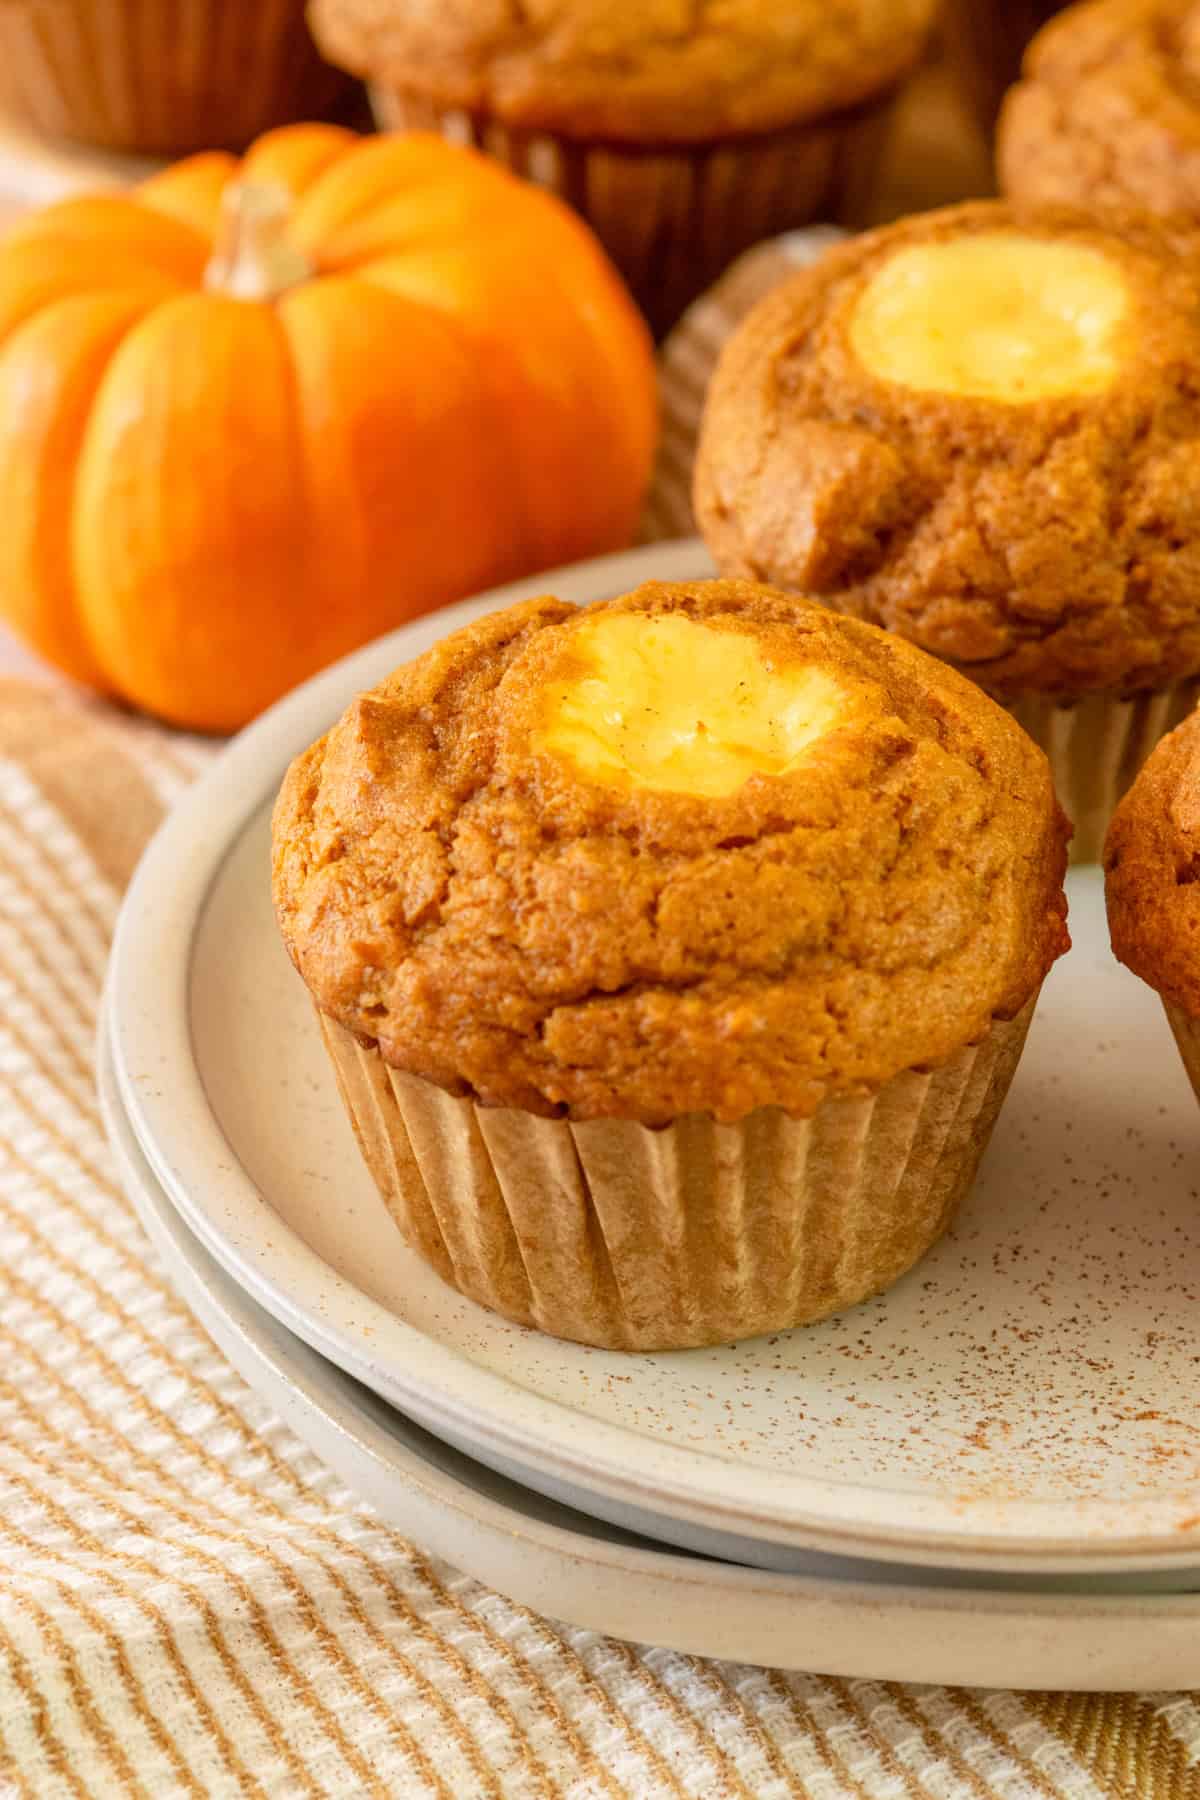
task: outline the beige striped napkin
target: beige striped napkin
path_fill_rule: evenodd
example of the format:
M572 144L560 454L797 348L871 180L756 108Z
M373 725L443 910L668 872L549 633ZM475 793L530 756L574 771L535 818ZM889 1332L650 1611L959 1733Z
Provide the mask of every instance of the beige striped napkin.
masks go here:
M623 1645L537 1617L421 1554L341 1486L240 1381L174 1295L116 1182L92 1089L91 1058L102 972L121 891L160 812L214 752L55 688L7 680L0 697L0 1796L66 1797L375 1796L446 1800L952 1800L1186 1799L1200 1794L1200 1708L1189 1696L1093 1697L966 1692L778 1673ZM751 286L777 271L786 248L751 269Z

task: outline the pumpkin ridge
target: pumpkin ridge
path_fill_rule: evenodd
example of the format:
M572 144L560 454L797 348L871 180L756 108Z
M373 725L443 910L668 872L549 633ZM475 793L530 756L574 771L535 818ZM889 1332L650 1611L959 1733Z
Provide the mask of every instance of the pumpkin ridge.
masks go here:
M627 384L604 385L597 389L611 418L621 432L625 459L635 465L652 457L658 436L657 384L653 342L647 325L635 308L616 306L594 307L594 289L604 283L614 301L627 298L623 280L602 247L574 212L554 195L532 188L527 194L530 229L537 230L549 225L557 231L566 254L548 260L544 281L562 299L564 314L572 317L600 367L627 366L635 358L643 364L646 379L631 391ZM631 536L640 515L643 496L610 527L618 536Z
M424 171L432 170L439 181L447 180L449 170L469 181L490 183L497 191L510 190L520 195L524 185L497 164L466 147L453 145L431 131L385 134L360 146L351 158L342 159L323 172L299 201L290 224L295 241L320 262L325 242L346 230L389 199L413 193L426 184Z
M253 144L241 161L239 175L241 180L251 182L269 181L285 187L298 202L326 173L353 152L361 141L354 132L338 125L301 123L279 127L266 133Z
M0 350L0 510L7 526L0 538L0 583L6 596L9 620L33 646L77 679L108 689L110 685L79 611L72 525L80 454L95 399L118 348L155 303L150 297L136 300L116 294L71 295L45 307L22 322ZM52 389L43 379L49 366L58 378ZM23 617L18 610L21 595L30 598Z
M421 296L392 286L371 273L372 267L389 259L379 258L346 272L341 278L359 281L419 308L449 330L465 356L474 359L478 354L479 340L465 320L456 312ZM508 514L511 535L518 540L519 555L513 559L529 569L547 566L540 549L543 535L526 500L523 482L515 480L511 485ZM508 422L505 409L491 379L489 364L480 375L479 392L486 397L491 426L496 438L505 448L505 463L510 468L520 468L517 441ZM409 254L418 259L425 253L415 246ZM402 258L406 251L392 253Z
M107 680L131 702L191 730L230 731L319 664L304 654L314 626L306 592L297 518L303 494L296 441L284 433L295 425L288 351L275 309L191 291L152 309L123 339L94 398L82 447L72 534L81 616ZM280 412L269 410L287 383ZM130 606L137 606L135 628L127 626Z
M300 372L302 427L310 428L313 472L326 520L336 519L342 537L347 509L363 517L361 576L375 631L382 631L416 614L520 573L513 531L515 473L492 434L480 429L478 355L441 310L343 273L289 291L276 308ZM387 389L378 389L379 355L361 336L368 319L393 358ZM335 582L349 579L348 554L338 551ZM331 525L323 536L319 521L315 531L323 545L337 541ZM380 457L371 439L382 431L389 449ZM393 595L386 610L373 595L380 587ZM403 454L395 455L390 444L402 427ZM364 512L363 495L374 489L374 499ZM330 409L330 391L344 401Z
M606 390L606 397L616 398L618 405L612 415L623 433L623 451L626 459L636 462L653 454L658 432L658 409L653 397L654 361L651 339L646 331L640 350L649 366L651 403L636 411L628 402L630 397L622 386ZM554 269L547 279L578 317L581 327L594 347L599 362L611 362L612 333L601 333L594 314L588 307L579 304L577 297L564 282L561 269ZM642 503L640 499L637 508L626 523L630 533L636 525ZM631 345L625 347L628 355L632 349Z
M0 257L0 349L29 318L67 298L126 292L145 295L147 301L164 300L184 291L183 285L154 271L127 265L117 267L98 265L94 256L82 245L57 246L48 240L29 240Z
M121 256L138 267L185 284L197 280L207 257L206 241L196 229L169 214L141 204L133 191L122 194L95 194L70 197L17 222L9 229L4 242L4 253L35 243L86 249L99 264L107 257Z
M514 468L528 554L524 566L532 570L575 560L582 519L585 543L589 541L593 462L587 429L595 387L576 372L578 357L556 339L553 351L543 340L536 315L520 310L523 341L515 344L500 322L508 301L488 273L488 261L499 258L505 288L523 264L510 247L523 248L523 233L511 226L483 242L398 251L355 269L354 277L432 312L455 328L480 367L480 390L486 394ZM490 311L480 316L471 296L456 287L455 272L462 269L477 288L489 287L495 299ZM425 278L440 267L443 272L433 285L444 289L436 299ZM553 366L553 381L538 380L536 364ZM571 493L572 505L563 508L562 494ZM568 332L579 341L574 320Z
M137 184L133 191L138 205L178 221L196 232L207 246L215 231L222 192L238 171L237 159L228 152L214 151L195 154L169 166Z

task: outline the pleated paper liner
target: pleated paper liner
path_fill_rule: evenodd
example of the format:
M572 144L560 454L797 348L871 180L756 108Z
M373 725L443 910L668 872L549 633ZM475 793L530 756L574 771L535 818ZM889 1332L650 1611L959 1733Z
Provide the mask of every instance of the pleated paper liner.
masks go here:
M455 141L474 146L564 199L587 219L614 259L658 336L751 244L816 220L858 218L865 206L894 107L894 96L789 130L701 145L643 147L586 141L510 128L491 118L436 106L409 92L375 86L369 91L376 116L383 127L433 129Z
M1009 703L1008 710L1048 755L1060 804L1075 825L1070 857L1073 863L1095 863L1101 861L1104 839L1113 812L1158 741L1192 711L1200 694L1200 678L1192 678L1162 690L1124 700L1105 695L1091 696L1070 705L1032 694Z
M673 1349L729 1342L814 1321L883 1290L915 1263L943 1233L971 1182L1018 1062L1037 996L1014 1021L994 1021L986 1036L931 1072L901 1072L870 1099L826 1101L808 1121L765 1107L732 1126L696 1113L657 1131L617 1119L573 1123L475 1104L392 1068L343 1028L322 1015L324 1038L364 1157L405 1241L459 1292L511 1319L575 1341L615 1349Z
M1164 999L1163 1007L1188 1075L1198 1099L1200 1099L1200 1021Z
M241 148L262 131L287 121L323 115L353 84L321 60L306 28L304 0L123 0L0 0L0 109L46 135L112 149L166 155L213 147Z

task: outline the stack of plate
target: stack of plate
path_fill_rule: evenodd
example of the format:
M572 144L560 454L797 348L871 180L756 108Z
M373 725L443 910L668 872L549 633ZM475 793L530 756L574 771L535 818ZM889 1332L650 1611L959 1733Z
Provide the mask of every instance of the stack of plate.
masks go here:
M997 1685L1156 1688L1200 1683L1200 1341L1200 1206L1192 1173L1200 1118L1156 1001L1110 958L1097 871L1071 876L1073 951L1054 972L984 1171L951 1236L889 1294L815 1328L718 1350L630 1357L577 1347L504 1323L450 1292L402 1245L360 1161L326 1065L306 995L278 943L268 895L269 813L284 767L360 690L470 616L542 585L582 602L648 578L689 579L709 571L703 550L685 543L610 559L458 607L372 645L295 693L235 742L177 809L151 848L127 897L112 961L99 1066L110 1129L130 1194L186 1297L240 1370L339 1473L420 1544L527 1604L589 1628L702 1653L839 1674Z

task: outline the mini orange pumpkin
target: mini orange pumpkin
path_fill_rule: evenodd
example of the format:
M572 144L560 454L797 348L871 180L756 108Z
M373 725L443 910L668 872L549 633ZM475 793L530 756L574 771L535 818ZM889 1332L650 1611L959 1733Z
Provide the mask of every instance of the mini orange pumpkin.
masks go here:
M646 329L595 240L568 209L472 152L421 134L363 139L336 127L300 126L264 136L240 163L222 153L191 157L130 192L66 200L20 223L0 248L0 612L29 643L72 676L184 726L234 728L316 668L404 619L486 585L626 543L634 528L652 457L656 423L652 353Z

